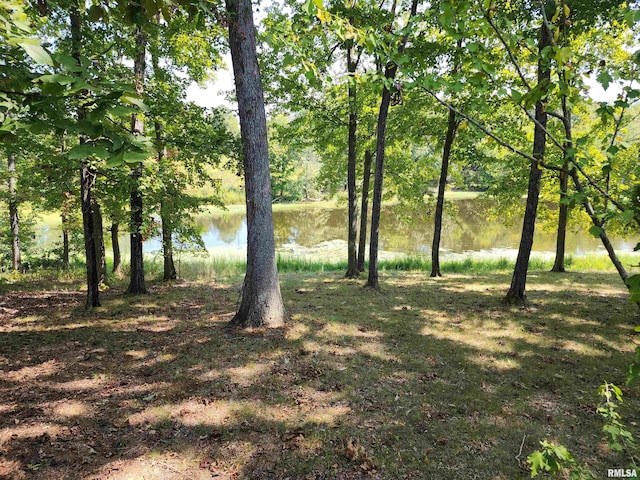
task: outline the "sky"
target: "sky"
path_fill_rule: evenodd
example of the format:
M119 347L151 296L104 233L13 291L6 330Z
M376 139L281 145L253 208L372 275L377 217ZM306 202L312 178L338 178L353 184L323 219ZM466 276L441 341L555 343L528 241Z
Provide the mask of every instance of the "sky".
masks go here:
M215 80L207 82L203 87L195 83L191 84L187 91L187 100L192 101L203 107L213 107L224 106L235 111L235 102L229 101L229 97L233 95L234 84L231 66L231 57L228 53L222 58L227 67L216 72L216 76ZM606 92L599 83L593 77L587 80L587 84L591 86L589 93L592 99L599 102L605 101L610 102L614 101L621 90L612 84Z

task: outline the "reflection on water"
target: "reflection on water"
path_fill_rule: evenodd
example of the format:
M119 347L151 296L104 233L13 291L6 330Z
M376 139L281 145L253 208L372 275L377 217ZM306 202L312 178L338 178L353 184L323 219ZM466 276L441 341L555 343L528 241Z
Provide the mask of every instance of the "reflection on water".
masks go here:
M456 253L505 249L517 249L520 239L520 225L505 226L498 221L488 221L487 205L480 200L461 200L455 202L444 218L441 245L443 250ZM310 248L322 242L338 239L346 241L347 208L315 208L312 204L308 208L274 212L274 231L277 248L288 243ZM427 212L423 214L404 212L400 206L383 207L380 234L380 246L382 250L412 254L426 254L430 252L433 232L433 216ZM198 224L206 231L205 242L208 248L223 246L246 246L246 216L241 214L222 214L198 218ZM567 238L567 253L577 254L602 249L600 241L586 232L569 231ZM533 250L540 252L553 252L555 248L555 234L537 229ZM621 250L631 250L634 243L614 238L614 246Z
M495 220L488 220L487 203L476 199L455 201L444 217L441 246L444 251L453 253L494 251L504 249L518 249L521 224L507 226ZM319 207L311 204L304 208L274 212L274 228L276 247L291 244L307 247L312 247L326 241L347 239L347 207L335 208ZM430 254L433 230L433 215L429 212L409 214L399 206L383 207L380 232L380 248L385 251L412 254ZM246 245L247 232L246 217L244 213L221 213L198 217L197 222L203 233L203 238L207 248L226 247L241 248ZM585 231L569 231L567 237L567 254L579 254L602 249L600 241ZM553 252L555 248L555 234L537 228L533 249L537 252ZM614 246L621 251L631 251L635 244L631 240L613 239ZM161 245L159 237L144 242L145 252L159 251ZM59 228L46 227L46 231L38 232L46 235L46 243L59 235ZM122 236L121 245L124 255L128 250L128 236Z

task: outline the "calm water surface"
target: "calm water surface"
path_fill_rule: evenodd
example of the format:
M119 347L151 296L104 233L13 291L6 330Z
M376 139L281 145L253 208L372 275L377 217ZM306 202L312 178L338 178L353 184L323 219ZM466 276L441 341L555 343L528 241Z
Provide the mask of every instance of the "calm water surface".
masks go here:
M441 246L445 250L453 253L480 252L504 249L517 249L520 241L521 223L508 226L497 220L489 220L489 208L486 202L473 199L454 201L444 219ZM347 207L314 207L312 203L308 208L274 212L274 231L277 248L289 244L311 247L330 240L346 240ZM433 216L430 212L409 214L399 206L383 207L380 232L380 246L382 250L411 254L426 254L430 252L433 232ZM205 233L203 237L208 248L228 246L242 247L246 245L247 227L244 213L232 214L222 213L216 215L199 217L198 223ZM584 231L569 230L567 242L567 253L578 254L602 249L600 241ZM534 243L534 250L538 252L553 252L555 248L555 234L538 229ZM614 246L622 251L632 250L635 245L632 239L614 239ZM146 244L150 250L160 248L158 240Z
M489 208L486 201L472 199L451 202L444 219L441 246L445 252L456 253L510 251L518 248L521 226L520 221L512 225L506 225L498 220L490 219ZM338 240L346 241L347 207L329 207L310 204L302 208L274 212L274 233L277 247L287 246L313 247L323 242ZM385 251L412 254L430 254L433 231L433 213L429 212L409 214L399 206L387 206L382 210L380 236L380 248ZM219 213L198 217L197 222L202 230L206 248L213 249L223 247L242 250L246 245L247 229L245 213ZM600 241L594 238L587 232L570 229L567 238L567 253L578 255L594 251L603 251ZM555 248L555 234L544 230L538 226L534 243L534 252L553 252ZM61 235L59 227L42 227L38 233L44 244L58 242ZM631 251L638 239L613 238L613 244L619 251ZM160 238L153 238L144 243L145 252L151 253L160 249ZM124 256L128 250L128 235L120 239Z

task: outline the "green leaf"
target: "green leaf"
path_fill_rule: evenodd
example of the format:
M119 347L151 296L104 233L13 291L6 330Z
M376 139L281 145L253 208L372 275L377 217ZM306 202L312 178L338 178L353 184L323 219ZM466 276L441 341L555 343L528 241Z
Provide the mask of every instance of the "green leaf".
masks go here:
M88 20L91 22L96 22L101 19L101 18L106 17L105 12L100 5L92 5L89 9L87 15Z
M634 246L634 251L640 251L640 243L637 243L635 247Z
M527 461L531 466L531 477L533 478L537 476L540 471L548 470L548 466L545 459L544 455L538 449L531 454L527 457Z
M125 151L122 157L124 162L130 164L137 164L142 162L147 159L150 154L146 152L134 151Z
M56 54L54 57L57 62L66 70L70 72L80 72L84 70L73 57L65 54Z
M632 290L640 290L640 274L636 274L629 276L625 281L626 285Z
M598 82L602 85L605 90L607 90L612 82L613 82L613 79L609 72L603 70L599 72L596 78Z
M620 148L614 145L612 145L605 151L609 154L612 155L612 156L617 154L620 149Z
M53 60L47 51L38 43L35 44L31 42L22 41L17 44L23 48L27 55L33 59L37 63L43 65L54 66Z
M589 229L589 233L593 236L597 238L599 238L602 233L602 229L599 227L595 225L594 225Z
M146 107L143 102L143 101L140 97L128 94L126 95L122 95L119 99L125 103L135 105L141 109L141 110L146 111Z
M75 81L75 78L59 74L49 74L47 75L43 75L35 79L34 81L39 81L45 83L56 83L62 85L66 85L71 83Z
M82 145L77 145L72 148L67 154L69 159L72 160L86 159L89 155L91 147L91 145L87 144L80 144Z
M571 57L571 49L568 47L562 47L556 52L555 56L555 60L559 62L560 64L564 64L568 62Z
M622 212L621 216L621 220L623 224L627 225L633 221L635 213L633 210L626 210Z
M565 150L565 154L566 158L574 158L578 150L576 148L570 147L572 148L568 148Z

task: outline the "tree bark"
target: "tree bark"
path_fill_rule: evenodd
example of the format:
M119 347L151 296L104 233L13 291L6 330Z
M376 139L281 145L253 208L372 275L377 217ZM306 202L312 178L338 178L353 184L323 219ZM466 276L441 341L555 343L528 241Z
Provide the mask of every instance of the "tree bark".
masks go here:
M126 294L142 294L147 293L144 270L142 229L143 219L143 200L140 188L140 180L143 171L142 164L138 164L132 170L133 185L130 197L130 209L131 213L130 232L131 253L130 268L130 282ZM142 97L144 91L144 77L146 61L146 50L147 36L139 24L136 30L136 50L134 62L134 70L136 93ZM144 135L144 126L142 114L134 113L132 119L132 132L134 136Z
M378 253L379 231L381 211L382 191L384 172L385 149L386 137L386 126L391 98L391 92L385 83L382 95L377 124L376 153L376 164L375 171L371 227L370 250L370 256L367 286L377 288L379 283L378 276ZM394 79L398 68L397 64L390 62L385 69L385 78L389 83ZM417 9L418 0L412 0L409 22L416 13ZM397 52L401 54L405 48L408 37L405 33Z
M565 272L565 255L566 233L568 220L569 206L562 201L567 198L568 188L568 175L566 171L564 171L560 173L560 196L557 233L556 240L556 248L554 264L550 272ZM569 168L569 163L564 161L563 168L566 170Z
M276 261L271 202L272 198L268 156L267 131L263 92L256 51L255 29L251 0L225 0L228 15L229 37L242 139L248 236L247 243L247 269L243 285L241 304L230 324L245 327L257 326L276 327L284 325L286 314L280 290Z
M365 153L364 168L362 188L361 209L358 256L357 267L359 272L364 272L367 229L368 207L368 203L370 183L372 156L373 156L370 150L366 150Z
M172 226L168 211L161 202L161 219L162 229L163 261L163 278L165 281L174 280L177 278L177 274L173 257Z
M85 160L80 160L81 190L81 203L87 279L87 296L86 307L89 309L100 306L98 272L94 233L94 225L92 213L92 189L94 185L96 175ZM79 65L82 51L82 30L80 9L76 1L70 8L70 18L72 46L72 54ZM86 119L86 109L80 105L77 114L78 121ZM81 135L79 140L80 145L85 143L85 138ZM80 95L81 101L85 94L81 91Z
M524 304L526 300L526 283L528 266L532 249L542 173L539 163L532 162L530 168L528 190L521 239L514 271L510 288L503 301L507 304ZM545 111L546 100L542 99L536 102L535 115L536 123L534 131L533 157L541 163L544 159L546 144L546 133L547 115ZM541 57L538 62L538 70L537 75L538 87L545 91L550 81L550 66ZM544 22L541 27L539 43L539 55L541 56L543 49L551 44L551 35Z
M112 272L117 275L121 274L122 269L121 262L121 255L119 243L119 223L113 221L110 229L113 253L113 265Z
M444 143L437 198L434 226L434 233L432 245L432 267L430 277L441 277L439 258L444 202L444 197L447 180L450 157L451 150L455 137L458 125L455 112L450 109L448 116L447 130Z
M357 197L356 192L357 134L357 93L354 76L357 68L357 61L355 55L354 40L350 40L347 45L348 96L349 113L348 126L348 264L345 278L356 278L359 274L359 270L357 264L357 252L356 248L357 232Z
M62 230L63 240L62 263L64 269L68 269L70 265L70 261L69 252L70 248L69 239L68 216L64 211L61 216Z
M556 240L556 248L554 264L551 271L560 273L565 272L565 256L566 234L567 225L568 221L569 205L563 201L567 198L570 160L566 154L567 150L573 146L572 141L572 122L571 111L568 106L566 96L562 96L563 122L565 130L565 152L563 166L563 170L560 174L559 180L560 182L560 198L559 205L558 224Z
M21 254L19 232L19 223L18 206L16 192L17 183L16 170L16 154L12 152L8 154L8 172L9 202L9 211L11 232L12 258L12 269L15 271L20 271L21 267Z
M94 232L96 255L96 259L99 284L106 284L106 261L105 246L103 230L103 220L101 208L98 202L94 199L92 199L92 214L94 225Z

